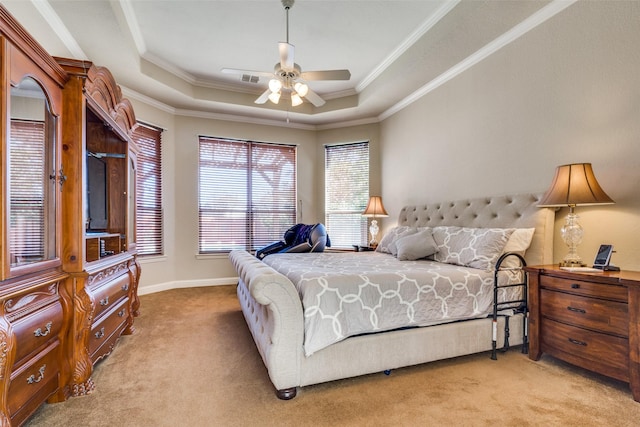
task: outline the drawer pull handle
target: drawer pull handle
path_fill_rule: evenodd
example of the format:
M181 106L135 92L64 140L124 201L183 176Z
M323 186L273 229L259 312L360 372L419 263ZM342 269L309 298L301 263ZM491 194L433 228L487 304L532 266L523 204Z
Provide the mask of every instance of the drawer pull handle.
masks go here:
M118 314L119 317L123 317L125 313L125 309L123 309L119 311Z
M129 287L129 284L127 283L123 285L122 285L121 289L124 291L128 291Z
M27 379L27 383L30 384L38 383L42 380L44 379L44 374L46 366L46 364L45 364L38 370L39 374L40 375L36 378L34 374L30 375Z
M109 296L106 296L106 297L100 300L100 304L101 306L105 306L109 304Z
M50 320L45 326L45 331L43 332L41 328L36 329L34 332L35 337L44 337L48 335L51 331L52 323Z
M587 346L587 343L583 341L576 340L571 338L567 338L569 339L567 340L573 344L583 346Z
M99 331L95 333L96 340L101 338L105 335L104 328L103 326Z
M578 313L585 314L586 314L586 310L569 306L568 305L567 310Z
M571 283L571 288L574 289L579 289L580 287L580 285L575 283L573 283L572 285Z

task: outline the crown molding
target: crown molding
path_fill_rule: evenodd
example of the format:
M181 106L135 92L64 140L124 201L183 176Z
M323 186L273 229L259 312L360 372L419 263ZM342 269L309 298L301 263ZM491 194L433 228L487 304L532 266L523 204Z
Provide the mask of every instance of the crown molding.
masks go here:
M579 0L555 0L550 3L533 14L474 53L452 67L391 107L378 116L378 120L383 120L398 112L465 71L522 36L531 30L535 28L573 4Z
M356 92L361 92L376 79L390 66L407 50L414 44L455 7L461 0L446 2L439 8L415 31L406 39L369 74L356 86Z

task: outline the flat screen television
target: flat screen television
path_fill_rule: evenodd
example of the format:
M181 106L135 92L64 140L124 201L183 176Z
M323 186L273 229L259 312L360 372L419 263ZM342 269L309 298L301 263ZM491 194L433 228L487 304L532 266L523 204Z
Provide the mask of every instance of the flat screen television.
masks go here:
M87 227L87 231L103 231L107 229L108 221L107 192L107 166L105 161L89 153L87 157L87 192L88 206L87 219L88 223Z

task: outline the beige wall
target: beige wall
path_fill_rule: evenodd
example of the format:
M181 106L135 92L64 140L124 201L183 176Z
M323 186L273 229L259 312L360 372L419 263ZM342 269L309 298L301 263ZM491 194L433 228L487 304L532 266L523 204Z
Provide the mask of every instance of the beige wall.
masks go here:
M160 257L142 258L141 294L176 287L232 283L236 275L226 255L198 256L198 135L244 139L265 142L297 144L298 178L298 194L302 209L301 222L314 222L317 216L316 177L318 173L318 164L316 146L316 132L307 130L183 116L164 112L133 99L137 119L167 129L163 133L163 195L165 238L165 256Z
M556 166L567 163L591 162L601 186L618 204L611 206L577 208L586 235L579 251L584 260L591 262L600 243L612 243L617 251L611 261L627 269L640 270L640 137L640 60L637 43L640 38L640 2L578 2L556 16L388 119L381 124L382 193L390 218L382 224L388 229L403 204L530 191L543 192L549 186ZM558 262L567 251L556 232L555 258ZM556 216L558 231L568 210L563 208Z
M578 252L590 263L600 242L613 244L617 252L611 261L627 269L640 270L640 168L640 57L637 46L640 35L640 2L578 2L409 106L378 124L314 131L183 116L167 113L132 99L138 119L166 128L163 138L165 229L165 257L143 260L141 293L182 286L229 283L236 275L226 257L197 257L197 140L198 134L298 144L298 193L302 203L302 223L322 221L324 206L324 144L369 140L371 144L371 193L381 193L390 217L382 221L383 230L393 225L401 207L405 204L522 192L543 192L549 187L556 165L578 162L591 162L602 187L618 204L611 206L578 208L586 237ZM566 248L556 232L555 261L565 256ZM556 230L560 228L567 209L558 212Z

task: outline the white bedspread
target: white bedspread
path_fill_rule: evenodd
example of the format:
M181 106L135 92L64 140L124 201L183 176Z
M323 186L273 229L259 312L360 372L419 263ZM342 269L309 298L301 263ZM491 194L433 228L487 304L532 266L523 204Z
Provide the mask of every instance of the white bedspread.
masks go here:
M263 261L290 279L298 289L304 310L305 324L304 350L307 356L349 336L413 326L425 326L465 319L485 317L493 311L493 272L423 260L417 261L399 261L391 255L374 252L349 252L339 253L326 252L300 254L290 253L269 255ZM523 291L518 287L500 289L499 301L518 299ZM515 280L512 273L501 272L500 283L504 284Z

